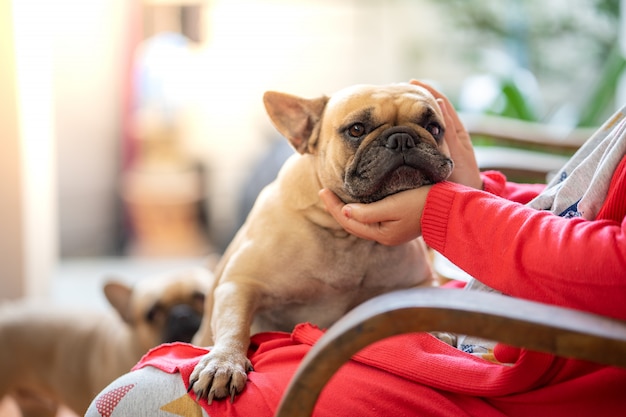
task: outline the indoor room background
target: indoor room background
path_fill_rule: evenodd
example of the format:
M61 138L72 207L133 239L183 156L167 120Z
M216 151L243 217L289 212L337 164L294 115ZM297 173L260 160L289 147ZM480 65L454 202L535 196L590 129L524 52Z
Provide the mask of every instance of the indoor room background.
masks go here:
M222 251L243 219L259 188L272 179L283 160L292 152L268 121L261 101L264 90L277 90L308 97L328 94L349 84L402 82L415 78L428 80L447 94L461 112L493 114L567 127L594 126L624 100L621 88L624 54L620 38L620 2L616 0L490 0L475 2L456 0L95 0L70 1L18 0L2 2L0 28L2 105L0 119L5 136L0 142L0 185L2 192L0 255L0 299L55 294L56 281L69 271L78 277L87 261L90 273L105 276L111 269L140 274L145 270L123 269L137 261L155 271L178 262L200 262L206 255Z

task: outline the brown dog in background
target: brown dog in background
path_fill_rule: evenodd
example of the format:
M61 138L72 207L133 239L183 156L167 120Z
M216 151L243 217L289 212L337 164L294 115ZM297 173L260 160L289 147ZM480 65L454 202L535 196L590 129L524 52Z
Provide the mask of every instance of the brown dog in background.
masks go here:
M87 311L25 301L7 302L0 305L0 399L9 394L15 399L24 416L54 416L60 404L66 406L79 415L83 415L94 397L114 379L129 371L147 350L164 342L189 341L198 328L202 317L205 294L211 279L211 273L204 268L193 269L142 280L136 283L132 288L118 281L109 280L103 288L106 297L117 313L104 311Z
M284 164L276 180L261 192L245 223L240 229L217 266L214 286L207 294L205 317L193 343L213 348L200 361L191 375L191 386L197 395L208 399L233 397L243 390L251 365L246 356L251 331L280 330L291 331L295 324L308 321L326 328L355 306L372 297L392 290L411 287L430 282L432 273L423 241L419 239L397 246L385 246L350 235L327 213L318 195L322 188L330 189L345 202L372 202L397 192L444 180L452 171L452 162L442 149L444 128L443 116L435 98L424 88L409 84L394 84L382 86L360 85L341 90L332 96L307 99L276 92L267 92L264 97L266 109L275 126L298 152Z

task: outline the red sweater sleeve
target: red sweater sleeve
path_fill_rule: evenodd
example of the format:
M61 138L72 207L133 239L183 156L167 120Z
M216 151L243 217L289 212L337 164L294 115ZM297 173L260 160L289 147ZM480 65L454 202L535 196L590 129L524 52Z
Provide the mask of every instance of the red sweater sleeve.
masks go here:
M508 182L503 174L497 171L487 171L480 174L483 180L483 189L486 191L509 200L525 204L530 201L545 189L546 185L544 184L523 184Z
M565 219L548 212L535 210L516 202L506 200L488 191L505 196L519 195L519 189L509 188L505 181L497 191L486 180L484 192L448 182L436 184L429 193L422 219L422 232L426 243L483 283L509 295L588 311L626 320L626 221Z

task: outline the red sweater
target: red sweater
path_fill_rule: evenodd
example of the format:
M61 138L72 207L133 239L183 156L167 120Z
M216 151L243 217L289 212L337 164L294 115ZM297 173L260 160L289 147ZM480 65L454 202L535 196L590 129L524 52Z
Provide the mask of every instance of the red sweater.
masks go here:
M490 286L513 296L547 302L626 319L626 158L616 170L606 201L596 220L564 219L547 212L539 212L522 206L540 191L540 186L524 186L507 183L501 174L485 173L485 193L450 183L441 183L434 186L429 194L422 221L423 235L429 245ZM512 366L491 363L456 349L427 334L408 334L384 340L361 351L333 377L319 399L314 416L401 416L442 417L456 416L499 417L507 416L560 417L622 415L626 409L626 370L517 349ZM203 399L200 404L210 416L273 415L286 386L303 357L323 332L313 326L302 324L291 334L265 333L254 336L249 355L255 370L250 373L246 389L234 402L215 400L210 406ZM169 373L180 373L184 387L188 387L190 373L206 350L184 344L163 345L148 354L135 368L153 366ZM493 194L517 201L508 203ZM163 404L173 399L163 396Z
M492 172L483 175L486 193L447 182L435 185L429 194L422 221L423 237L428 244L473 276L478 278L485 284L509 295L578 309L626 320L626 157L620 163L614 174L605 203L594 222L579 218L565 219L549 212L537 211L518 203L526 203L541 191L540 186L508 183L500 173ZM515 201L509 203L495 196L499 196Z

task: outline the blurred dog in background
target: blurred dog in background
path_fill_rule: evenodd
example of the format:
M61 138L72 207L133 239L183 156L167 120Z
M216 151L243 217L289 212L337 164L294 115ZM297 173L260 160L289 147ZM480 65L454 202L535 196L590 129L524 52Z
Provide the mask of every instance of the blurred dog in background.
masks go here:
M116 279L109 279L104 286L104 294L115 311L86 311L30 301L6 302L0 305L0 399L9 394L15 399L24 416L54 416L62 404L82 416L93 398L113 380L131 369L147 350L162 343L177 341L189 342L199 327L202 318L205 294L212 278L208 269L199 267L179 272L142 280L131 287Z

